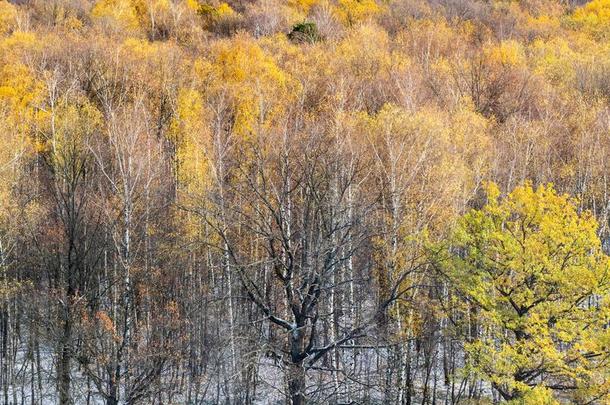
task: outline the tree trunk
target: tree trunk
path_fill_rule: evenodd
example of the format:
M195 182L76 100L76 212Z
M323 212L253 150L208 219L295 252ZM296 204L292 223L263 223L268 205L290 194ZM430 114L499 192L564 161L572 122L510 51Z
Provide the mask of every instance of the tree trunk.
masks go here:
M71 354L70 351L70 343L72 331L71 318L69 307L66 310L60 347L60 357L58 365L58 377L59 405L67 405L71 404L70 391L71 378L70 367Z
M117 389L116 385L113 384L112 386L110 395L107 397L106 404L109 405L118 405L117 394Z
M306 379L305 370L303 366L302 362L291 364L289 370L288 381L290 400L290 405L304 405L306 402L305 390L306 388Z

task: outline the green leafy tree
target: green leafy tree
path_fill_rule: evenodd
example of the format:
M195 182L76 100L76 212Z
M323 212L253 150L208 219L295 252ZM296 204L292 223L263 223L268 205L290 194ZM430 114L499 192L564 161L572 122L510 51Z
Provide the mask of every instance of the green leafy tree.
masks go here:
M597 233L598 223L588 212L578 213L574 199L558 194L551 185L534 188L528 184L518 187L505 198L500 199L497 187L493 184L488 187L488 202L483 208L471 211L460 219L452 241L452 258L445 270L453 286L464 299L471 314L475 313L477 333L467 341L468 368L489 381L504 399L522 403L527 398L537 398L543 393L562 391L561 397L569 396L576 402L608 399L608 332L605 326L608 320L607 294L610 285L608 256L604 254ZM549 396L543 403L553 403Z

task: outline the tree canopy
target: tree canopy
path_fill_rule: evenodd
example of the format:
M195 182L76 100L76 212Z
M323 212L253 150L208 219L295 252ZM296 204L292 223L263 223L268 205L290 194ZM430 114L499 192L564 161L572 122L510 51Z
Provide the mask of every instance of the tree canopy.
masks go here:
M0 0L0 403L200 404L205 403L379 404L608 403L610 200L610 1L601 0Z

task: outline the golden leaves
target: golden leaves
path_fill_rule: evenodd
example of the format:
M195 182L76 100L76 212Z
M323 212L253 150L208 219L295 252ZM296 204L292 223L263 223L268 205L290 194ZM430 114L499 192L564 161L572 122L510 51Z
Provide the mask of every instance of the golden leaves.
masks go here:
M0 34L5 34L9 32L14 27L16 20L17 14L17 10L15 6L9 2L3 0L0 4Z
M376 0L339 0L336 12L340 20L347 25L352 25L366 20L381 12L382 9Z
M489 45L483 48L484 57L492 64L497 64L505 66L523 66L525 63L525 55L522 46L518 42L511 40L504 41L496 45Z
M575 10L570 19L569 22L576 26L578 29L588 33L594 37L600 39L607 38L610 33L610 1L606 0L593 0L580 7Z
M91 11L91 16L95 19L103 20L121 29L134 30L140 27L138 12L132 0L98 0Z
M298 89L298 85L257 42L247 35L237 35L231 39L217 42L212 48L209 57L196 63L195 68L196 74L210 85L205 90L206 97L230 97L222 101L230 103L235 116L233 126L233 131L243 137L247 137L265 130L280 118L282 112Z
M177 105L177 115L170 126L170 136L177 149L176 157L179 181L184 184L188 193L203 193L210 184L209 158L206 154L210 152L209 130L207 126L207 117L201 94L194 90L182 89L179 94Z

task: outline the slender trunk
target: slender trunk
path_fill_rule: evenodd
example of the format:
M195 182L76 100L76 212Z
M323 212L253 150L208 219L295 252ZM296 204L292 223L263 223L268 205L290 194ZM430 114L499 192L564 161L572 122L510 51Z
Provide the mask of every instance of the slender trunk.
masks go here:
M71 364L71 354L70 343L72 332L72 327L70 310L68 306L65 311L65 316L62 331L62 335L60 343L60 357L58 365L58 380L59 402L60 405L67 405L71 404L70 392L71 378L71 374L70 370Z
M7 404L9 403L9 394L8 361L8 328L9 324L8 319L8 312L4 307L0 312L0 323L2 330L2 351L0 360L2 364L2 373L0 381L3 385L3 389L4 403Z

